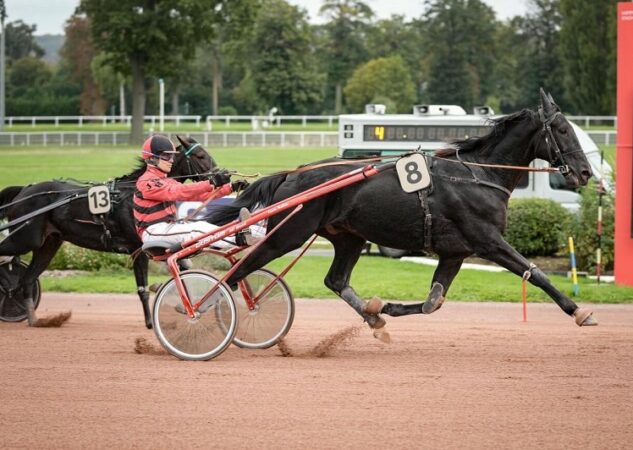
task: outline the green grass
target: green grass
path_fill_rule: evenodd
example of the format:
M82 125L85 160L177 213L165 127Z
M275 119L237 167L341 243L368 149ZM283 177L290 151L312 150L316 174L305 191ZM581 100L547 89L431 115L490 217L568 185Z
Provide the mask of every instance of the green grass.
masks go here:
M362 298L377 296L384 299L419 300L425 298L430 286L434 268L429 266L374 256L362 256L353 273L351 283ZM510 273L496 273L465 269L457 275L448 296L449 300L470 301L521 301L521 279ZM133 276L131 271L95 273L60 278L42 277L41 281L44 291L78 292L91 293L134 293L136 289ZM305 256L285 277L296 298L334 298L335 294L325 287L323 281L331 263L331 257L315 256ZM593 281L580 277L580 296L571 298L579 302L604 303L633 303L633 289L604 283L598 285ZM551 280L557 288L568 295L572 293L572 281L562 276L550 276ZM528 301L551 302L550 298L539 289L530 285L528 289ZM270 269L279 272L289 263L291 257L283 257L267 265ZM167 281L168 274L151 274L149 283Z
M25 184L65 177L91 181L103 181L128 173L135 167L140 150L132 147L54 147L31 146L33 147L0 147L0 187ZM278 170L293 168L301 164L333 156L338 152L335 148L279 148L227 147L208 149L220 166L246 174L269 174Z
M20 185L59 178L73 178L89 181L104 181L130 172L136 165L136 159L139 153L137 148L129 146L92 146L78 147L42 146L30 146L28 147L0 147L0 187ZM338 149L331 147L308 147L302 148L270 147L266 148L244 147L208 148L220 166L246 174L258 173L265 175L280 170L294 168L301 164L335 156ZM615 145L604 145L605 159L611 166L615 168Z

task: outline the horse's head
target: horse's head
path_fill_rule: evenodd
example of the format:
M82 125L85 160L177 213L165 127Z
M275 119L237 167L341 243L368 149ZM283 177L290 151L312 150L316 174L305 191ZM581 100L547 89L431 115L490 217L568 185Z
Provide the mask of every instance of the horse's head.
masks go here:
M540 88L541 102L539 109L539 116L542 123L542 143L537 146L536 157L546 160L554 167L558 167L565 178L568 186L573 187L586 185L592 174L591 168L572 126L564 116L550 94L547 94Z
M180 143L177 148L178 152L174 160L170 174L171 177L176 176L187 177L195 181L200 181L208 178L204 175L198 176L200 174L206 174L217 166L215 161L202 145L190 137L183 137L176 135L177 138Z

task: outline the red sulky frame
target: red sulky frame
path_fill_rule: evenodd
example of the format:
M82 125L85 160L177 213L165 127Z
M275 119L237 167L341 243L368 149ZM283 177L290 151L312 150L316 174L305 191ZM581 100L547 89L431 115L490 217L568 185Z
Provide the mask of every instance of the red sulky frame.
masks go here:
M232 275L248 256L238 260L233 256L243 249L232 250L225 252L207 249L211 244L236 233L256 223L287 210L294 208L275 228L268 232L264 238L251 248L251 251L255 250L291 218L302 209L304 203L325 195L375 175L392 166L392 162L379 167L368 165L346 173L286 199L255 212L248 220L241 222L237 219L217 229L181 244L181 249L173 253L169 251L154 260L166 260L169 272L173 277L187 313L190 317L194 317L196 311L216 290L220 284L224 282ZM178 261L204 250L224 257L234 265L222 278L219 283L213 286L196 304L192 305L180 276ZM253 309L259 298L266 294L272 285L289 271L303 255L314 241L316 234L303 250L262 292L257 298L253 299L245 295L249 309Z

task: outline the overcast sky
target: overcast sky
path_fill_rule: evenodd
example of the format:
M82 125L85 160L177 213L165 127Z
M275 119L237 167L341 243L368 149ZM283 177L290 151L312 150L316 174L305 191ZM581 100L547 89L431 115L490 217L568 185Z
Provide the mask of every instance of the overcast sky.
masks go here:
M7 21L23 20L26 24L37 24L36 34L63 34L64 23L73 12L80 0L4 0L8 16ZM402 14L408 18L419 17L423 9L423 0L365 0L380 18L386 18L394 14ZM528 0L482 0L494 8L499 19L505 19L517 15L523 15L527 9L526 4ZM317 15L322 2L318 0L286 0L293 4L298 5L306 9L313 21L317 23L323 20Z

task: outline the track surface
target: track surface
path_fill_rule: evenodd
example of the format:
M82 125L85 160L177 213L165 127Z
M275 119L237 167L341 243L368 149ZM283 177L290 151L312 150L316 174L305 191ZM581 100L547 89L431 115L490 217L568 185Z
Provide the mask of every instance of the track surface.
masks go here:
M528 322L522 324L520 304L446 302L442 309L430 316L387 318L393 342L389 346L374 339L366 327L345 346L333 347L326 357L316 358L311 352L322 339L362 322L342 301L299 300L294 325L285 342L294 356L284 358L277 347L259 352L232 347L212 362L183 362L165 354L135 354L134 341L139 336L158 346L154 333L143 328L140 304L135 296L44 294L39 315L72 309L72 320L60 329L30 329L24 324L0 323L0 448L484 448L621 449L633 447L633 306L594 306L600 326L580 329L554 305L546 304L528 305Z

